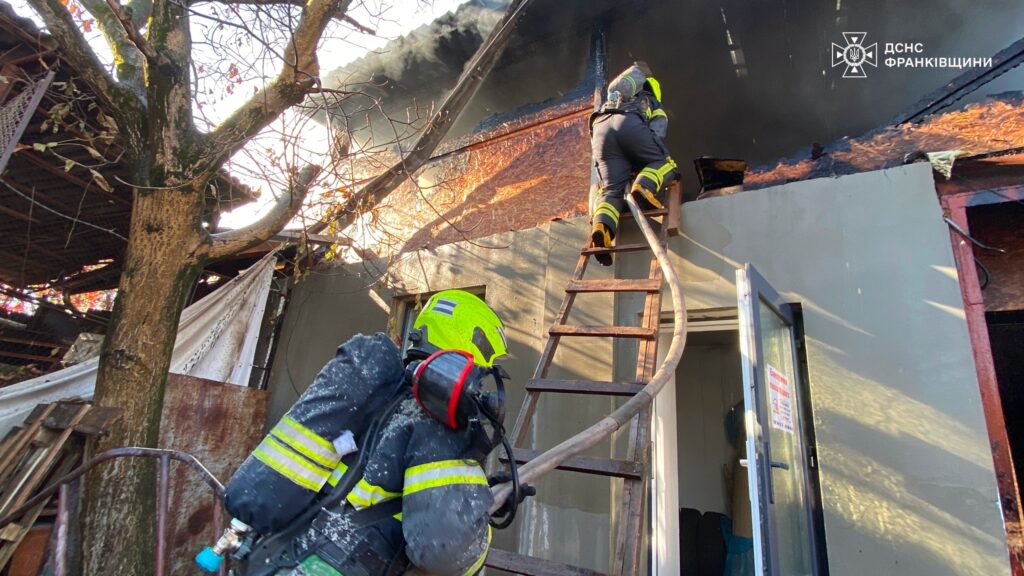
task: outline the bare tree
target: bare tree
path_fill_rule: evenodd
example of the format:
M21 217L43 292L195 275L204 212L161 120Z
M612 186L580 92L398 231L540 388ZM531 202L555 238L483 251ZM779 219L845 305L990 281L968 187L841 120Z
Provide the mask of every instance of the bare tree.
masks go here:
M180 313L190 287L203 267L210 262L268 240L294 216L325 167L336 176L338 159L345 156L347 138L334 134L340 144L331 165L300 164L305 151L294 130L309 118L287 112L303 105L329 107L334 99L347 97L348 91L322 88L317 50L327 35L369 30L366 24L353 22L350 12L358 7L372 18L387 18L386 0L128 0L27 0L43 20L67 61L110 120L108 128L124 151L134 198L126 256L113 313L102 351L95 395L96 404L121 408L124 414L110 435L101 441L99 450L126 445L153 446L157 443L165 383ZM83 574L151 574L153 570L153 469L122 460L107 466L90 478L85 493ZM328 214L349 223L421 167L493 65L525 0L514 0L504 18L467 67L452 95L432 114L411 120L407 136L423 129L410 154L359 191L332 183L330 190L346 188L345 194L325 200L343 206ZM283 190L268 215L238 230L212 233L207 187L224 168L252 171ZM207 117L210 102L251 86L254 93L225 118ZM113 55L113 71L104 66L85 33L95 24ZM83 26L81 7L94 17Z

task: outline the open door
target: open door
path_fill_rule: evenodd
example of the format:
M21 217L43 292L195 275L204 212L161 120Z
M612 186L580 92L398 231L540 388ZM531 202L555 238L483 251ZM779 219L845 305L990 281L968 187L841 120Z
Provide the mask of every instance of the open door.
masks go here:
M812 508L808 480L810 463L805 446L800 394L801 390L792 310L751 265L736 271L747 440L746 448L752 515L756 575L761 576L801 576L818 574L814 543Z

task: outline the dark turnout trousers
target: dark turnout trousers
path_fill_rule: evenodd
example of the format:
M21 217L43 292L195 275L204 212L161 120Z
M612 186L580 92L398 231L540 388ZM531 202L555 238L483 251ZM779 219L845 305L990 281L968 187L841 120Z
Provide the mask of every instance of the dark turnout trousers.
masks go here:
M624 206L624 198L633 171L639 172L632 187L642 187L655 195L678 177L676 166L663 143L638 113L608 113L594 120L592 131L592 153L601 181L602 191L593 215L593 222L606 225L613 237L617 231L619 216Z

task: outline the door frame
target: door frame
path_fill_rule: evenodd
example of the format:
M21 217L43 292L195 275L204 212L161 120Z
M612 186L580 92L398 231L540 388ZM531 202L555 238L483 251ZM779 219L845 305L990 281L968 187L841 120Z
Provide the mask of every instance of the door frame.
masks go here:
M651 510L651 572L653 576L680 574L679 538L679 522L678 433L676 407L676 374L673 373L663 389L653 400L651 429L652 433L651 476L650 480ZM736 307L691 311L688 316L688 332L715 331L738 331L739 325L736 316ZM673 332L673 317L671 312L662 312L659 328L658 365L662 363L667 353Z
M810 399L804 397L808 388L801 368L797 321L793 308L749 262L744 267L736 270L736 281L744 387L747 465L751 504L755 569L755 574L774 576L773 567L778 565L777 552L771 534L771 519L769 503L763 501L765 497L771 498L773 493L770 433L767 428L768 408L764 404L764 385L756 386L763 378L766 363L758 337L762 332L759 307L766 305L788 325L792 372L790 376L794 393L793 411L799 415L799 427L792 433L799 439L800 453L797 460L803 468L804 473L800 488L803 492L804 511L807 516L808 536L812 574L822 574L822 551L817 543L819 538L811 476L816 473L810 463L811 447L807 445L809 437L804 407Z
M990 343L983 296L975 268L972 244L951 226L949 233L961 291L968 330L993 461L1007 541L1012 576L1024 576L1024 522L1020 492L1012 457ZM992 190L971 191L940 196L940 204L946 217L966 233L971 233L966 209L975 206L1024 200L1024 186L1011 186Z

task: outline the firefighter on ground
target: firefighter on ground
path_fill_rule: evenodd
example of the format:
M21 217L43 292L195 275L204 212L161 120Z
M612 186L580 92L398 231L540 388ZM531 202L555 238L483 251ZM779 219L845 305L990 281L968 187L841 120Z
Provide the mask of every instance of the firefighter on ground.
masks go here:
M201 553L197 561L208 570L200 556L236 551L242 544L221 544L226 539L243 540L246 534L275 534L295 525L300 512L316 507L315 518L298 529L272 560L286 557L281 569L266 571L253 553L241 574L379 576L403 573L410 565L440 576L472 575L481 569L490 544L492 495L481 464L494 445L476 429L468 428L461 412L469 400L447 396L449 390L462 391L463 379L437 393L424 391L424 368L440 357L464 361L455 374L499 372L495 360L508 352L502 321L480 298L465 291L449 290L432 296L414 321L412 344L404 359L400 350L385 334L358 335L341 345L310 386L248 458L225 489L225 505L241 526L240 536L223 536L216 546ZM324 496L340 483L353 487L337 505L324 505ZM361 465L360 477L348 476ZM504 391L498 379L502 406Z
M601 183L601 190L593 216L592 242L595 247L612 247L618 227L619 218L625 204L624 197L627 187L656 209L664 207L656 195L678 177L677 167L664 144L669 119L662 105L661 85L651 74L644 63L634 63L609 84L607 102L591 117L592 153ZM613 264L610 252L594 256L604 266ZM633 172L637 176L630 182Z

